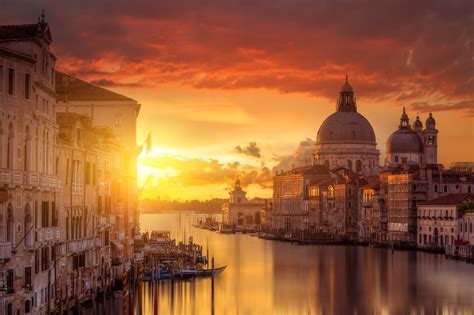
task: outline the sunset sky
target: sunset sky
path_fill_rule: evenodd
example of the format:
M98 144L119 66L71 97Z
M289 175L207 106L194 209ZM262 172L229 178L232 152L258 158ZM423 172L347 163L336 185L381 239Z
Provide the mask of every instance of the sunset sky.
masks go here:
M424 123L431 110L439 128L439 161L447 166L454 161L474 161L474 58L473 51L474 5L472 1L352 1L261 0L243 1L56 1L0 0L0 24L35 23L43 7L53 35L53 50L58 59L58 69L136 99L143 106L138 121L138 143L143 142L150 130L153 138L153 153L141 158L138 166L141 184L149 174L154 174L143 191L143 198L184 199L207 199L211 197L226 197L229 184L239 175L251 196L271 196L271 179L274 169L284 169L303 163L310 154L320 123L335 110L336 99L346 73L355 91L359 110L371 123L375 130L382 163L385 157L385 142L398 125L402 106L406 107L412 123L418 113Z

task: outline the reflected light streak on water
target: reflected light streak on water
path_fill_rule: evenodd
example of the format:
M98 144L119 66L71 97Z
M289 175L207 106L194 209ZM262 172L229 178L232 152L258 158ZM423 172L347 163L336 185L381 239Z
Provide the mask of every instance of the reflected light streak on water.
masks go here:
M227 265L227 269L215 279L215 314L448 314L474 314L474 265L445 259L442 255L402 251L346 246L299 246L286 243L268 241L245 235L225 235L189 227L197 216L182 214L179 228L179 215L169 214L156 215L144 214L141 218L141 230L170 230L173 238L183 239L185 228L187 236L192 235L195 242L205 246L208 239L210 257L215 256L216 266ZM212 314L211 303L211 279L198 279L184 282L162 282L154 284L143 284L136 296L136 314Z

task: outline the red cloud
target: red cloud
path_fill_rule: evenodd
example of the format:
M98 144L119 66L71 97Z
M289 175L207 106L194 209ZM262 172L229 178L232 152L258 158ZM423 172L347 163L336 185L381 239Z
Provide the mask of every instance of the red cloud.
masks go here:
M172 82L208 89L238 89L259 88L274 89L283 93L295 92L334 98L344 73L348 72L358 95L369 98L414 103L428 103L439 100L433 104L460 103L470 105L458 106L436 106L436 110L456 110L468 112L473 104L472 45L472 34L469 29L473 16L470 1L444 2L419 1L373 2L326 1L322 2L306 1L199 1L133 3L118 0L111 7L107 2L84 6L80 4L50 2L50 19L60 68L90 80L110 86L154 86ZM24 18L20 21L12 21L5 9L0 14L1 19L21 23L28 22L39 10L32 12L19 7L16 15ZM417 110L426 110L426 106L417 106Z

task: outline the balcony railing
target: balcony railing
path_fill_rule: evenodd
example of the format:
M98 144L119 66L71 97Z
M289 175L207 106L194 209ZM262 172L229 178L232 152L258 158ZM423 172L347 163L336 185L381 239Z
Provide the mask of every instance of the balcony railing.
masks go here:
M67 242L67 250L68 254L73 253L85 251L89 249L89 250L95 247L102 247L102 239L98 236L93 236L95 237L84 238L86 239L75 240L71 240Z
M7 169L0 169L0 182L1 184L14 185L21 185L22 183L22 171L13 170Z
M0 259L4 260L5 259L10 259L12 255L11 253L12 249L12 243L0 243Z
M36 230L37 236L37 241L39 242L54 241L58 241L60 237L60 228L58 227L48 227L46 228L40 228Z
M19 170L4 169L0 169L0 184L7 185L14 185L18 186L25 185L34 188L49 190L59 190L61 187L61 182L56 176L47 174L42 174L35 172L28 171L26 172Z

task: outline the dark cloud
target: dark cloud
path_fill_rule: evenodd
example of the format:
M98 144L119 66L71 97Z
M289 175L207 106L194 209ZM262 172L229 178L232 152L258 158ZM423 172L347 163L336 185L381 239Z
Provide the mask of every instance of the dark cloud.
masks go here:
M442 103L429 104L424 102L420 103L412 103L411 108L416 111L425 112L423 113L438 111L460 111L468 117L474 117L474 99L472 100L462 101L458 102Z
M425 102L437 97L455 103L472 98L473 83L472 58L472 26L474 22L474 12L471 0L451 1L343 1L282 0L200 1L114 1L112 6L109 1L61 1L8 0L0 2L0 20L4 23L26 23L34 21L44 7L53 32L54 46L62 70L74 72L88 80L104 80L105 86L117 86L133 84L154 86L166 83L178 83L204 89L237 89L260 88L272 89L285 93L295 92L334 98L344 73L348 72L358 95L378 100ZM465 110L454 106L441 106L435 110Z
M234 148L234 150L238 153L244 154L247 155L254 157L260 158L261 157L260 150L262 150L258 147L256 142L249 142L249 144L248 145L243 147L239 145Z
M285 156L275 156L274 159L279 163L272 169L276 171L287 170L291 169L294 167L303 166L311 163L313 159L313 155L312 155L315 143L315 141L309 138L307 138L300 142L297 148L293 154Z

